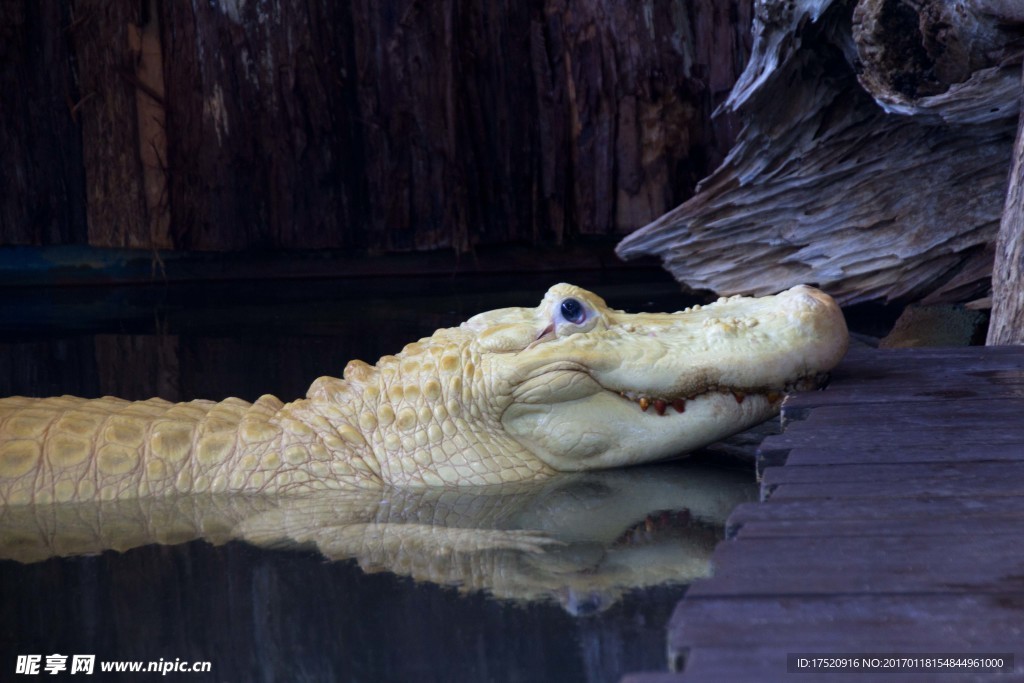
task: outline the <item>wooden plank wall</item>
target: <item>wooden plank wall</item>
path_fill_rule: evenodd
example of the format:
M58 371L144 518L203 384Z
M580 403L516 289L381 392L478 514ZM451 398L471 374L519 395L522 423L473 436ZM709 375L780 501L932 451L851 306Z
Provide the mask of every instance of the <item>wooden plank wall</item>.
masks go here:
M1024 347L973 348L852 352L835 372L828 389L788 398L783 410L786 431L763 442L762 503L740 505L728 521L727 539L715 550L715 577L694 584L676 610L669 626L669 651L681 673L630 677L630 681L766 681L787 678L787 653L1015 653L1016 671L995 680L1024 680L1024 398ZM811 674L808 680L896 680L901 674L879 671L831 676ZM989 675L961 672L924 674L924 680L989 680Z
M733 142L735 120L710 118L743 67L749 50L752 0L710 0L622 3L617 0L443 0L202 2L76 0L72 3L2 0L0 15L0 142L6 170L0 177L0 244L89 244L94 246L201 250L351 248L373 251L406 251L514 243L560 245L582 237L623 235L690 197L695 183L715 167Z

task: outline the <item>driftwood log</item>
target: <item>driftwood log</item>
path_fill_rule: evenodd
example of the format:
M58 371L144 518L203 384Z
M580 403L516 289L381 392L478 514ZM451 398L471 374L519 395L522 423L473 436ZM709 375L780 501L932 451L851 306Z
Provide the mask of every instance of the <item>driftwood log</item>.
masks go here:
M965 302L986 294L992 269L994 243L1003 208L1017 117L1024 3L1013 0L759 0L755 4L754 41L752 58L723 107L745 121L736 145L720 167L699 185L695 197L624 239L617 248L622 258L656 253L677 279L692 287L724 293L765 293L802 282L816 282L846 304L873 299Z
M993 294L993 305L987 340L989 345L1006 344L1024 344L1024 111L1022 111L1019 122L1005 206L996 246L996 253L992 284ZM1022 73L1020 93L1021 103L1024 110L1024 75Z

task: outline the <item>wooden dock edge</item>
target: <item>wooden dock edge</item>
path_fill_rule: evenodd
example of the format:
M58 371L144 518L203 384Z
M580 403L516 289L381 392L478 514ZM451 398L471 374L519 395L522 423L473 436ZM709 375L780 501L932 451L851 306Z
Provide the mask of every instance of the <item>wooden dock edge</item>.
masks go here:
M714 577L694 583L676 608L668 626L667 655L670 671L631 674L622 679L631 683L671 683L701 681L852 680L1020 681L1024 679L1024 478L1024 347L968 347L906 350L857 350L842 361L825 390L789 397L783 407L784 433L766 438L757 454L763 501L739 506L727 521L727 537L713 553ZM1015 667L999 673L958 668L905 676L891 669L801 675L788 673L787 654L863 655L872 653L950 655L1012 654Z

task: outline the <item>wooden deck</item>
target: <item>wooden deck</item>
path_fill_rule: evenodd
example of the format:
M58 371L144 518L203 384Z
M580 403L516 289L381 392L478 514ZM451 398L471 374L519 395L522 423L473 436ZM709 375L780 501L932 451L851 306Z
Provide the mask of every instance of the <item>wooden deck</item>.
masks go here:
M630 683L679 681L874 680L1024 680L1024 347L851 352L834 374L828 389L791 398L783 407L784 433L765 440L759 453L763 502L740 506L728 521L727 539L715 550L715 577L694 584L677 607L668 628L669 655L680 673L628 675ZM912 674L883 671L832 675L787 673L787 653L840 653L1015 653L1013 673L978 674L961 671Z

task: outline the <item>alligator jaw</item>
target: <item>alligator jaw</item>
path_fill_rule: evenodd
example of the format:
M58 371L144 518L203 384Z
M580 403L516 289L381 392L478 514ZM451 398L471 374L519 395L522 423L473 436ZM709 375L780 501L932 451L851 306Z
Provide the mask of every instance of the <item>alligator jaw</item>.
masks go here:
M581 316L590 329L577 334L567 334L521 350L515 356L516 373L507 376L513 399L501 418L505 430L553 469L573 471L626 465L681 455L748 428L777 414L784 395L791 389L817 386L845 353L849 338L841 310L825 293L803 286L761 300L733 296L705 306L670 314L629 314L607 308L598 298L569 286L560 286L549 291L552 310L568 298L576 299L589 316ZM543 321L543 306L535 316Z
M643 413L652 407L658 416L671 415L670 407L676 413L684 413L688 402L696 400L713 393L730 394L738 404L742 404L748 397L762 397L774 406L780 403L786 395L795 391L804 391L821 388L827 381L828 373L818 373L818 374L791 382L784 387L769 389L762 388L742 389L712 386L700 392L691 392L684 396L664 396L654 397L630 390L614 392L620 397L631 403L637 404Z
M648 396L638 395L634 392L618 392L619 396L629 402L637 404L642 412L647 412L651 407L658 416L670 415L673 411L679 415L685 412L687 403L699 399L712 392L716 393L731 394L737 404L742 404L748 396L762 396L771 404L777 404L784 396L786 392L773 390L762 392L755 392L736 390L720 390L716 388L701 393L684 397L663 397L653 398Z

